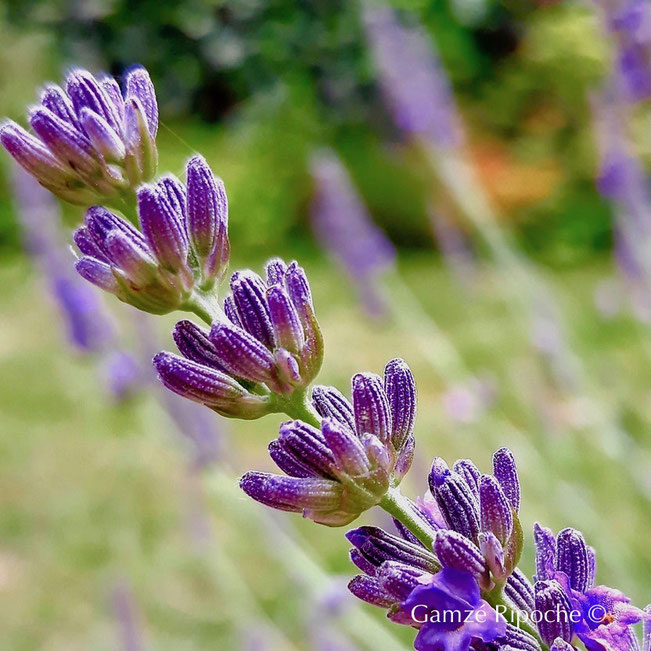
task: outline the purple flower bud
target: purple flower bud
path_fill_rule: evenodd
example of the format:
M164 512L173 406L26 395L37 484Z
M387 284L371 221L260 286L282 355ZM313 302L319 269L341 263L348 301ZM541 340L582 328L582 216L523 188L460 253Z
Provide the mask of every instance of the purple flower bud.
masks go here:
M222 240L227 240L228 205L225 189L221 180L216 179L203 157L195 156L187 162L187 221L189 237L195 251L200 259L208 258L225 245ZM222 259L217 266L224 267L228 261Z
M353 477L365 474L371 470L365 450L357 436L345 426L332 418L324 418L321 424L323 435L327 445L332 452L337 469Z
M531 635L517 626L507 623L505 635L498 640L500 650L509 648L518 651L540 651L541 647L537 640Z
M273 258L267 262L265 267L266 273L266 282L268 287L271 287L275 285L283 285L285 281L285 277L287 272L287 266L281 258Z
M407 438L404 442L396 460L393 471L393 476L396 481L400 481L406 474L410 468L413 460L415 449L415 439L413 435Z
M60 161L36 138L30 134L17 124L13 122L6 122L0 128L0 142L15 160L28 172L37 178L39 182L52 191L73 189L68 187L73 177Z
M97 80L87 71L79 68L71 70L66 79L66 91L72 102L76 115L80 116L83 109L87 108L102 117L114 129L120 129L119 115L116 107Z
M518 512L520 507L520 487L515 459L512 453L509 449L504 447L496 451L493 456L493 474L501 486L508 500L515 511Z
M519 568L515 568L508 578L504 587L504 591L507 597L514 603L516 607L525 612L532 612L535 606L534 601L534 590L532 585L524 574Z
M158 186L144 185L137 191L138 203L138 209L142 231L148 244L162 267L174 273L186 267L188 252L188 240L181 214L175 211L165 195L160 190Z
M153 84L149 75L145 68L141 66L137 66L129 70L126 76L125 85L127 99L135 97L139 100L143 107L147 122L148 127L152 138L156 137L158 126L158 107Z
M181 354L185 357L199 364L223 371L225 370L221 365L220 359L216 349L209 337L209 333L187 320L182 320L176 324L172 333L175 342Z
M103 290L116 295L119 293L120 289L119 285L109 265L96 259L88 257L83 257L75 263L75 268L80 275L85 279Z
M370 526L364 526L346 532L346 537L352 545L356 547L364 558L375 567L379 567L386 561L396 561L432 573L438 571L441 567L434 555L421 546L392 535L379 528Z
M376 575L382 587L398 601L405 601L414 588L421 584L422 580L430 575L429 574L405 564L391 561L385 561L378 569Z
M214 323L210 333L210 338L218 353L222 366L235 376L257 382L274 382L275 361L273 355L256 339L244 330L226 323Z
M232 295L229 295L224 298L223 308L226 315L229 320L235 325L243 329L245 329L241 321Z
M154 176L157 167L158 157L155 141L150 134L144 107L137 97L129 97L125 102L124 136L127 153L124 163L126 174L132 187L150 179Z
M552 579L547 581L539 581L534 585L535 601L535 609L542 614L541 620L538 624L538 630L545 644L551 645L555 639L559 637L565 641L571 642L573 635L573 627L570 617L572 607L569 600L560 584Z
M281 347L293 353L299 353L304 345L304 336L303 329L298 314L287 293L282 286L273 286L267 290L267 298L269 314L273 327L274 338L276 346Z
M462 477L455 472L451 472L443 460L437 457L434 461L428 478L430 489L449 528L454 530L472 540L476 540L480 528L479 523L479 506L472 492Z
M108 75L103 75L97 79L100 86L105 95L111 103L117 116L119 125L123 126L125 117L125 105L120 86L114 78ZM120 133L122 133L122 129L120 129Z
M57 85L47 85L44 89L41 95L40 100L42 105L63 120L69 123L75 128L80 129L81 127L72 103L67 94Z
M266 299L266 288L262 279L256 274L250 271L241 271L233 274L230 283L233 298L240 321L244 329L270 350L274 349L274 332Z
M259 472L248 472L240 479L240 486L245 493L257 501L277 509L300 512L306 509L320 511L328 511L337 507L340 500L341 487L337 482L319 478L301 478L280 476Z
M352 406L348 400L334 387L318 385L313 387L312 392L312 402L317 412L324 418L333 418L345 425L353 432L356 432L355 420Z
M505 561L505 552L500 542L492 532L482 532L478 533L478 545L491 573L496 580L502 582L508 574Z
M469 488L479 502L479 482L482 474L472 461L468 459L462 459L456 461L453 465L453 471L459 474L466 482Z
M550 651L575 651L575 647L570 644L561 638L556 638L550 648Z
M100 167L97 159L93 156L91 143L88 139L67 122L61 119L45 108L34 108L30 116L30 124L38 136L55 156L61 161L87 178L100 177Z
M123 272L126 277L134 283L140 285L145 285L153 281L156 274L157 266L155 261L148 253L144 251L130 238L122 232L117 230L109 233L106 239L106 249L113 264L118 270Z
M576 590L580 592L585 592L590 586L590 571L589 554L587 546L581 532L571 528L567 528L560 531L557 536L556 543L556 569L565 573L568 577L572 589Z
M246 390L234 380L227 375L223 373L170 353L163 352L156 355L153 362L161 382L170 390L184 397L217 409L230 409L239 401L245 398L247 394Z
M160 191L167 200L175 214L180 216L179 222L185 223L186 217L186 207L187 195L185 187L174 175L169 174L160 178L156 184ZM184 227L184 231L187 241L187 234Z
M94 148L107 160L111 162L118 162L122 160L126 153L126 148L122 140L116 132L108 123L105 119L88 108L84 107L81 112L80 117L81 124L84 131L90 140Z
M359 569L366 574L370 576L375 576L377 568L361 554L359 550L354 548L349 551L350 561Z
M389 404L391 416L391 438L394 449L400 450L403 444L412 433L416 415L416 384L412 373L408 366L402 359L396 358L387 363L384 372L384 388Z
M510 538L513 526L513 518L511 506L497 480L493 476L485 475L481 477L479 485L480 501L480 518L482 531L494 533L503 546Z
M369 373L359 373L352 378L352 390L353 404L356 423L356 430L359 436L366 434L373 434L384 443L390 441L391 414L388 400L384 391L382 379L377 375Z
M274 452L280 456L277 451L283 451L282 459L287 455L294 461L297 466L308 470L312 476L336 480L333 470L336 463L336 459L329 447L326 438L319 430L301 421L290 421L281 425L278 438L273 442L277 445L270 449L270 453ZM294 474L281 466L289 475Z
M484 580L487 574L487 567L484 558L477 547L466 537L454 531L448 530L438 530L434 543L434 551L438 559L441 563L443 567L449 567L469 572L480 582Z
M538 582L550 578L549 572L554 569L556 561L556 539L551 529L544 527L536 522L534 526L535 560L536 571L535 578Z
M383 588L378 579L368 576L358 575L349 582L348 588L353 595L365 602L383 608L389 608L394 604L396 600L387 590Z

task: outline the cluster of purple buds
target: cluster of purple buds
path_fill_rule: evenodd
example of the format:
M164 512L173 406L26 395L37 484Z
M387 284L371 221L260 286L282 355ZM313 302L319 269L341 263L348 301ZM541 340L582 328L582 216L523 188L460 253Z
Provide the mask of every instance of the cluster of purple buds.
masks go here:
M323 339L314 311L309 284L304 271L295 261L288 265L279 259L272 259L266 266L266 282L252 271L237 271L230 280L231 294L224 299L225 318L214 322L209 332L188 321L181 321L176 325L173 335L181 356L164 352L156 356L154 362L160 378L164 385L178 394L206 405L223 415L247 419L258 418L268 413L286 411L293 395L304 391L320 370L323 356Z
M433 549L443 565L471 571L484 590L491 589L494 584L504 584L515 568L522 548L522 533L518 517L520 501L520 490L517 470L512 453L506 448L502 448L493 455L493 475L482 474L470 460L465 459L456 461L451 470L441 458L434 459L429 476L429 486L446 528L438 531Z
M84 225L75 232L74 239L83 257L76 264L77 271L87 280L141 310L155 314L164 314L179 309L192 310L199 294L210 291L225 273L230 253L227 226L228 215L226 194L222 181L216 178L202 157L196 155L187 163L187 188L173 175L164 176L156 184L139 186L137 195L140 231L124 219L99 206L91 207L87 212Z
M332 387L316 386L312 392L313 406L322 418L319 429L299 420L287 422L281 426L278 438L271 442L269 449L272 459L287 476L258 472L247 473L241 480L241 487L251 498L276 509L303 513L304 517L329 526L340 526L350 523L364 511L380 503L392 486L396 486L410 467L414 450L413 428L416 409L416 389L411 371L404 361L395 358L387 364L383 378L371 373L356 374L352 381L352 404L338 391Z
M570 643L578 637L589 650L613 649L627 651L639 648L631 626L648 617L643 611L631 605L629 598L619 591L602 585L595 585L596 569L596 557L594 549L588 546L581 532L571 528L564 528L555 537L551 530L536 523L534 527L534 537L536 549L535 609L543 615L538 626L542 640L547 644L562 648L562 642Z
M55 85L47 85L41 94L40 103L30 109L29 120L33 135L12 120L0 126L0 140L7 151L48 190L69 203L88 206L106 200L119 202L120 198L154 176L157 166L156 136L158 125L158 109L154 88L146 69L135 66L124 77L124 95L114 77L106 76L96 78L86 70L74 69L66 76L65 89Z
M430 476L431 493L412 507L413 514L433 531L433 545L428 549L399 522L395 521L399 537L373 527L362 527L346 534L355 548L351 551L351 561L365 573L354 578L349 587L356 596L365 601L389 609L388 617L396 622L420 628L421 622L413 618L410 610L405 608L405 601L415 587L430 584L441 568L468 574L483 594L493 590L497 584L503 587L504 595L513 607L524 612L531 612L534 607L534 593L532 585L521 571L515 567L522 543L517 517L520 495L517 473L512 453L503 447L493 457L494 475L483 475L472 462L466 459L456 461L451 471L442 459L435 458ZM532 637L521 631L526 646L512 644L516 648L538 648Z

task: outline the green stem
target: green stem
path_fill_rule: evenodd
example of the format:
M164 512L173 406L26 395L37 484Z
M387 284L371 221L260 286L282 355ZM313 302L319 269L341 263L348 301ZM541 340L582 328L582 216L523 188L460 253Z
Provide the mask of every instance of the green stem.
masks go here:
M283 400L282 404L279 410L283 412L293 419L299 419L319 429L321 419L319 415L311 404L307 397L308 393L307 389L299 392L295 392L287 399Z
M378 505L405 526L427 549L431 550L434 542L435 531L430 527L421 519L416 516L410 503L406 497L401 494L400 490L397 488L390 488Z
M217 320L222 320L226 318L222 308L220 305L216 295L212 293L205 293L195 290L182 308L193 313L203 320L206 324L210 325Z

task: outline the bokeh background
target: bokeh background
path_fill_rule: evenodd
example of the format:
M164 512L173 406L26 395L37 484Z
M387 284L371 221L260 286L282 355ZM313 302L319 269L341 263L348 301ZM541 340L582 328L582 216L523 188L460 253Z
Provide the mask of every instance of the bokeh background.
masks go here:
M402 68L416 116L436 116L433 132L404 123L396 111L368 17L375 6L346 1L232 0L5 0L0 7L0 113L22 122L42 83L60 79L73 64L118 75L132 63L144 63L154 78L161 110L160 170L181 174L186 157L199 150L225 181L230 200L231 266L259 269L272 254L299 260L309 273L327 349L320 381L347 391L351 375L360 370L379 372L390 357L403 356L415 372L420 391L416 460L404 486L411 495L422 494L431 457L469 458L488 471L492 450L506 444L517 454L524 491L522 518L527 533L536 519L555 529L575 525L598 551L598 581L623 589L641 607L651 600L650 502L651 346L648 168L651 158L651 32L610 20L619 3L473 0L394 0L391 16L420 56ZM270 514L248 501L237 489L236 477L248 469L271 470L266 448L282 418L236 423L164 395L157 386L148 361L158 349L171 349L173 317L149 318L94 293L95 305L80 315L67 240L81 213L28 190L3 152L0 161L0 606L1 647L12 651L102 649L408 649L413 635L346 595L345 584L354 575L342 529L328 529L286 514ZM528 535L522 568L532 574L532 541ZM55 262L42 254L42 242L59 247ZM639 67L627 65L632 51L641 57ZM362 522L386 522L373 511ZM438 93L419 92L434 80Z

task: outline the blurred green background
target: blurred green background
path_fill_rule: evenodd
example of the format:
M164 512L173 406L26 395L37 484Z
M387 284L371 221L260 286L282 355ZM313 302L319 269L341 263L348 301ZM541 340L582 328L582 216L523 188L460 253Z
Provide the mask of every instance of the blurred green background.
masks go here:
M379 92L355 2L116 0L6 0L0 8L0 113L20 121L45 80L59 80L71 64L118 73L135 61L149 67L163 114L159 134L160 170L181 174L186 157L199 150L224 180L229 194L232 266L258 269L272 254L298 258L310 276L327 348L320 381L347 391L351 374L361 370L379 372L389 358L402 355L411 365L419 385L418 452L404 492L422 494L431 457L470 457L487 472L492 451L505 444L515 451L524 488L522 519L527 533L536 519L554 528L579 527L599 554L599 581L622 589L642 607L649 599L651 354L647 327L626 308L604 312L594 300L614 283L611 206L595 190L598 157L589 99L612 65L612 52L596 16L582 3L394 1L408 20L422 23L435 41L454 88L468 134L470 156L485 191L499 210L498 230L521 254L515 267L544 284L564 325L568 348L561 365L532 346L532 321L522 300L530 287L499 260L469 226L459 225L477 252L472 280L461 284L436 248L427 214L429 179L418 158L393 126ZM190 467L190 452L152 389L117 403L107 394L94 359L76 352L67 343L60 317L36 268L24 253L10 187L9 156L0 155L0 414L0 626L3 649L317 649L388 648L382 636L392 635L409 649L412 632L383 623L383 613L345 598L344 584L354 574L343 533L286 515L269 516L237 491L235 478L248 469L272 470L265 448L282 418L251 422L213 421L226 442L226 465L195 473ZM310 153L326 144L339 154L377 222L398 248L398 268L381 281L391 309L383 320L367 318L349 279L317 245L309 228ZM108 304L121 325L127 347L136 348L132 308ZM170 349L173 317L150 320L163 348ZM649 127L649 104L638 109L634 124ZM143 646L128 646L130 614ZM529 534L522 568L532 574L532 542ZM80 213L65 207L66 224L79 222ZM379 513L366 513L363 522L385 522ZM640 139L639 155L645 162L651 154Z

